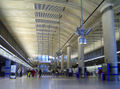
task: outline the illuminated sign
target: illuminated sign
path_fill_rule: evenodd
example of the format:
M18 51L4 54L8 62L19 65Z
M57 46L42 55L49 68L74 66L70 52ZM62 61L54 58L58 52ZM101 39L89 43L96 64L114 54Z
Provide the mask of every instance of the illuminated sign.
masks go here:
M11 73L16 73L16 65L11 65Z

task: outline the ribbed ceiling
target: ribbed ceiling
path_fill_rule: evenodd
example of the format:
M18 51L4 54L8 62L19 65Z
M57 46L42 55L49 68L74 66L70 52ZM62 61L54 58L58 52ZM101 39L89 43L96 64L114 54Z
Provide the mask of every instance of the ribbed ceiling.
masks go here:
M58 35L59 23L60 23L60 46L62 47L71 36L74 32L76 29L76 27L80 26L80 0L0 0L0 12L1 16L0 17L5 24L9 30L9 32L13 35L16 40L23 48L27 53L29 56L33 58L40 55L48 55L54 56L56 52L58 49ZM88 43L85 49L87 53L89 50L90 45L92 45L96 43L94 42L101 41L102 37L101 18L100 7L86 23L84 26L87 30L90 26L94 29L92 33L87 37ZM100 3L103 0L83 0L83 8L84 22ZM71 39L70 44L71 44L73 48L73 52L77 51L77 37L75 36ZM60 22L59 22L59 18L60 18ZM116 3L117 0L115 0Z

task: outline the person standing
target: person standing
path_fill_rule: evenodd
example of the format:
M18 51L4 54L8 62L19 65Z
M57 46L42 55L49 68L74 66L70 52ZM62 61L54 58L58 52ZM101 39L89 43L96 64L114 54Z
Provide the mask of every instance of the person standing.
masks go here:
M100 68L98 71L98 79L101 79L102 71Z
M39 71L39 78L40 78L42 73L41 68Z
M17 72L19 77L21 77L21 68L19 68Z
M22 69L20 72L20 77L22 77Z

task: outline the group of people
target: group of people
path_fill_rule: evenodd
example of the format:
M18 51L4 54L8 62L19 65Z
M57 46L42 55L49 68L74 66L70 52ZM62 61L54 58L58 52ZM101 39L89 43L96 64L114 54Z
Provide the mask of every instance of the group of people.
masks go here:
M59 69L52 70L52 75L57 76L61 76L65 75L71 77L73 76L73 72L71 67L70 69L69 69L65 71L62 70L62 71Z
M62 76L66 75L68 77L76 76L78 79L81 75L81 70L82 72L81 68L77 69L79 68L73 69L75 68L69 68L68 70L64 71L59 71L58 69L51 71L51 74L54 76ZM38 70L37 68L36 70L34 69L32 70L28 70L27 72L27 76L30 77L32 76L33 78L38 75L39 75L39 79L41 77L42 73L41 69ZM85 68L85 69L85 77L93 75L86 69L88 68ZM100 68L97 73L99 79L101 79L102 75L101 77L102 73L102 71Z
M52 75L59 76L64 76L71 77L76 76L78 79L81 75L82 77L82 69L80 68L72 68L72 67L68 69L63 71L59 71L59 69L56 69L52 71ZM87 77L91 75L89 71L88 71L86 67L85 70L84 68L85 74L84 73L85 77ZM101 72L99 72L99 75L101 75Z
M28 78L29 77L33 76L31 77L35 77L35 75L39 75L39 79L41 77L42 73L41 69L37 70L33 70L35 69L31 70L28 70L27 73Z

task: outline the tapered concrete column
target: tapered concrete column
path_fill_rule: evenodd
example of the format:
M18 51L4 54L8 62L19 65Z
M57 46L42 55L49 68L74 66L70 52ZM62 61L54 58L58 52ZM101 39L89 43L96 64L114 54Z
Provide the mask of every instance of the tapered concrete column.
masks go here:
M105 60L107 63L111 63L111 64L114 68L111 69L112 73L113 74L115 75L111 76L112 80L118 80L118 75L117 77L118 71L118 66L117 62L118 62L116 51L117 50L116 47L115 31L114 16L113 10L112 7L113 7L112 4L108 3L104 3L101 9L102 15L102 21L103 31L104 45L104 50Z
M67 47L67 68L68 70L71 66L71 46L69 44Z
M85 77L85 71L84 58L84 44L80 44L79 40L80 38L79 36L78 38L78 64L80 68L81 66L82 70L82 77Z
M57 60L57 66L59 66L59 62L60 58L58 55Z
M64 69L64 54L62 54L61 59L61 71L65 70Z
M55 55L54 64L54 68L56 71L57 67L57 59Z

